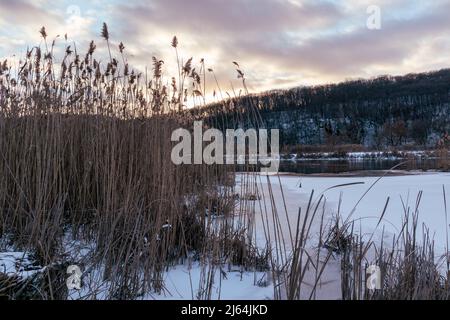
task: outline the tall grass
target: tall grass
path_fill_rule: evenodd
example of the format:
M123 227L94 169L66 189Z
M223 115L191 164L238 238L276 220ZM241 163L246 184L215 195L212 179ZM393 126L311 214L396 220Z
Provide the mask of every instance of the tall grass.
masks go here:
M126 58L126 48L121 42L118 47L119 59L115 58L108 28L104 23L101 34L108 47L106 63L95 56L96 44L92 41L86 53L80 54L73 45L67 45L61 63L57 65L54 54L55 40L48 47L45 27L40 32L46 46L31 48L16 69L5 60L0 68L0 237L7 237L15 247L32 252L37 262L48 269L35 298L57 299L66 297L64 265L54 267L64 259L63 239L69 235L72 239L95 243L94 255L89 257L89 265L103 266L101 281L109 284L102 297L123 299L134 298L147 292L164 292L163 274L170 265L193 256L206 268L211 268L202 279L199 292L194 294L198 298L211 298L211 281L214 269L228 262L250 268L257 258L248 233L250 220L244 217L244 212L237 213L243 223L235 224L234 171L233 166L212 166L206 165L176 166L170 160L172 131L180 127L191 128L193 119L181 113L189 97L204 96L205 75L204 62L200 61L199 76L190 58L183 65L177 55L179 69L178 82L174 77L168 86L163 75L163 61L153 56L152 76L131 69ZM213 222L212 215L220 216L223 222ZM13 295L9 289L10 298L20 298L16 290ZM171 45L176 49L179 42L174 38ZM95 298L97 293L93 292L85 298ZM242 199L243 208L248 200Z

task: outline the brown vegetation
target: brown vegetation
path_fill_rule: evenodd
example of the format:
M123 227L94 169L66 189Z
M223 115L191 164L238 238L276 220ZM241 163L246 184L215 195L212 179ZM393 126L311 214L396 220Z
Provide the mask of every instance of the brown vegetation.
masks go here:
M315 299L325 267L334 253L341 254L342 267L342 294L344 299L404 298L409 299L448 298L448 279L440 275L434 260L432 244L427 236L421 246L416 242L416 219L406 221L404 230L391 249L380 248L374 258L385 274L381 293L372 294L365 291L363 277L366 254L374 245L372 241L363 242L354 235L351 223L339 219L330 227L324 220L324 198L313 199L312 193L306 210L300 211L296 222L288 223L289 237L282 234L281 218L284 213L276 202L270 184L268 199L258 190L257 176L249 166L241 178L240 194L236 196L233 166L176 166L169 160L172 146L170 136L174 129L180 127L190 128L192 120L187 113L181 113L190 97L204 105L205 65L203 59L195 69L192 58L183 63L177 58L179 74L168 82L163 77L163 61L153 56L153 75L143 74L131 69L126 60L125 47L121 42L118 47L120 58L116 60L107 25L104 23L101 34L107 44L109 60L105 63L95 58L96 45L93 41L84 55L68 44L61 63L56 67L54 53L55 40L50 43L45 28L40 31L46 48L33 47L16 70L5 60L0 67L0 237L8 240L9 245L32 254L42 268L40 277L27 282L0 273L0 295L8 298L67 299L64 271L67 264L80 261L68 261L64 238L94 243L95 247L88 259L81 261L87 268L101 270L101 276L82 298L133 299L150 292L165 293L164 273L170 266L187 260L199 262L202 269L198 291L192 293L192 299L211 299L215 273L223 274L224 266L237 265L243 270L266 271L272 280L254 281L264 285L274 285L274 299ZM264 204L264 232L273 230L273 238L266 232L266 248L257 247L254 240L255 207ZM320 222L319 246L313 255L310 249L311 226L318 218ZM259 125L261 120L255 108L245 121ZM342 146L342 152L361 150L361 145ZM244 89L247 93L244 74L235 62ZM305 294L305 277L312 274L312 282ZM178 57L178 40L174 37L172 44ZM85 279L87 286L93 285Z

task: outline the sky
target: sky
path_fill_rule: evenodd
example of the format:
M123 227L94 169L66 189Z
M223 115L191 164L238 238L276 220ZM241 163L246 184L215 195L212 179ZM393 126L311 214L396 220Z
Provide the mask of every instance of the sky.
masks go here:
M75 42L78 50L85 52L91 39L95 41L101 54L106 58L105 45L100 36L101 25L105 21L109 27L113 48L124 42L128 62L141 71L151 67L152 55L164 60L167 75L174 75L176 63L174 50L170 44L175 34L179 41L179 56L185 61L192 56L195 63L204 58L206 66L213 69L223 90L237 90L239 85L233 61L237 61L245 75L249 90L254 92L305 85L315 85L388 74L396 75L433 70L450 67L450 0L362 0L354 1L322 0L179 0L115 1L93 0L70 1L64 0L0 0L0 58L14 61L25 54L27 47L43 45L39 33L40 27L45 26L50 39L57 37L58 50L62 53L65 43L64 34L68 35L69 40ZM214 81L209 74L207 81L210 91L214 86Z

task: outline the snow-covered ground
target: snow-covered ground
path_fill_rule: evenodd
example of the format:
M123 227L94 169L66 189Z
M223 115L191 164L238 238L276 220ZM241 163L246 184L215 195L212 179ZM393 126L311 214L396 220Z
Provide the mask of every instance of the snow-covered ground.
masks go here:
M325 225L337 212L338 205L341 198L340 216L356 221L355 226L360 227L363 233L375 233L374 241L381 241L380 235L383 226L388 237L401 229L405 205L411 211L415 211L417 194L423 192L419 208L419 221L428 227L436 242L436 253L443 254L446 246L446 232L450 226L446 223L443 190L443 185L450 197L450 173L424 173L384 177L374 184L380 177L308 176L284 175L274 176L257 176L261 201L255 201L255 233L257 246L265 247L267 235L273 241L277 232L284 240L288 252L290 249L298 218L303 219L313 189L315 202L323 194L326 200L325 207L321 206L311 226L310 241L306 247L310 254L317 253L317 241L321 226L322 212ZM228 268L214 271L214 282L211 293L211 299L273 299L273 284L270 273L256 272L240 272L239 268ZM162 294L149 293L144 295L142 299L196 299L203 274L208 273L208 266L201 266L197 261L191 263L170 268L165 275L164 289ZM317 291L317 299L340 299L339 257L334 256L328 262ZM23 270L16 261L28 260L27 253L9 252L0 253L0 272L25 275L36 270ZM75 249L70 249L70 243L78 243L66 238L66 248L73 253L78 253L70 259L76 262L96 248L78 244ZM308 287L312 289L314 278L314 270L305 276L305 288L301 297L308 298ZM390 200L382 224L375 228L389 196ZM271 215L274 206L278 217L279 229L275 228L276 224L271 216L265 216L265 211ZM71 291L69 298L78 299L84 295L79 292ZM237 175L237 192L243 176ZM99 282L100 276L92 278L92 282ZM273 195L274 202L270 201L269 193ZM101 276L101 271L92 273ZM373 184L373 187L363 196ZM102 298L101 294L96 298Z
M42 268L38 267L32 267L32 260L28 253L23 252L11 251L8 252L0 252L0 272L8 276L16 275L24 278L28 278L32 276L38 272L42 272Z
M419 206L419 223L427 225L431 233L435 235L437 253L443 253L445 249L446 235L445 210L444 206L443 187L450 192L450 173L428 173L382 177L371 189L359 203L351 216L350 214L363 195L379 177L330 177L285 175L275 176L257 176L261 202L255 201L255 234L258 246L266 246L266 236L268 231L273 241L276 230L273 223L268 226L264 217L265 206L270 213L271 208L269 193L273 194L276 210L279 218L282 236L288 251L291 243L288 225L288 219L291 226L291 232L294 234L300 207L302 213L306 212L307 207L312 190L314 190L314 201L324 194L326 201L325 209L319 209L311 227L311 238L307 249L312 253L317 253L317 241L320 231L322 212L324 216L324 223L329 222L337 210L340 197L341 205L340 213L342 217L357 221L356 226L366 233L374 233L374 241L381 241L381 229L385 228L385 240L389 241L392 235L401 229L404 210L402 202L414 212L416 205L416 199L419 191L423 191L422 199ZM258 281L265 278L263 273L251 273L227 272L227 279L220 280L220 272L216 270L213 298L230 299L273 299L273 283L268 286L257 286ZM201 269L197 264L191 268L182 265L172 269L167 273L165 283L170 294L149 297L157 299L192 299L191 282L195 292L199 280ZM338 257L333 256L328 262L317 291L317 299L340 299L340 263ZM303 298L307 298L314 279L314 270L305 276ZM390 200L382 223L375 229L389 196ZM331 189L332 186L360 183ZM242 176L238 176L237 182L238 190ZM270 179L270 189L267 179ZM301 220L305 216L300 214Z
M450 230L445 218L445 208L443 190L444 185L449 200L450 195L450 173L437 173L429 173L382 177L363 197L364 194L379 177L332 177L310 176L297 176L283 175L279 178L274 176L270 177L271 185L282 185L288 204L288 212L292 221L296 221L298 208L301 207L305 210L310 195L313 189L317 198L322 192L326 198L328 215L337 212L339 200L341 197L341 206L340 213L343 217L356 221L358 226L361 225L363 232L373 232L385 206L388 197L390 198L383 221L377 229L381 230L384 226L387 232L396 233L400 231L404 214L404 205L411 212L415 212L417 196L421 190L423 192L419 207L419 227L426 225L434 237L437 251L443 252L446 245L446 232ZM329 189L334 186L343 185L352 183L362 183L345 186ZM354 213L350 214L354 208ZM356 205L362 197L362 200Z
M211 299L216 300L256 300L273 299L273 284L267 281L270 276L268 272L241 272L238 270L222 270L224 274L217 268L214 272L214 281L211 292ZM165 286L163 294L152 294L146 295L143 299L171 300L176 299L185 300L196 299L199 292L199 285L202 274L202 268L197 262L191 266L185 265L180 265L172 268L166 273L164 282ZM208 271L208 266L205 270Z
M384 241L388 244L392 244L392 236L399 233L402 226L405 209L411 213L415 211L417 197L420 191L424 192L418 207L419 217L419 225L418 236L420 240L423 225L427 226L434 237L436 248L436 259L445 253L446 243L446 233L449 227L446 223L443 186L446 191L450 191L450 173L426 173L408 174L404 175L380 177L308 176L282 175L278 176L258 176L262 206L257 205L255 218L256 226L256 238L259 245L265 245L265 234L270 234L272 242L278 232L284 240L284 245L289 249L291 242L291 238L295 239L295 231L298 218L302 223L312 191L314 190L313 202L314 207L322 194L326 201L324 206L322 201L311 226L309 241L305 246L311 256L318 253L318 241L321 230L322 215L324 224L330 223L331 219L337 214L340 202L339 214L342 218L355 222L354 232L360 232L377 243ZM338 256L333 255L328 261L317 289L317 299L340 299L340 261ZM269 194L273 194L275 208L280 222L279 230L274 227L274 223L267 223L264 217L264 206L270 208ZM314 280L314 270L309 270L306 275L304 286L308 288ZM377 226L388 198L390 199L382 222ZM308 290L304 290L303 298L308 298ZM323 249L320 256L323 261Z

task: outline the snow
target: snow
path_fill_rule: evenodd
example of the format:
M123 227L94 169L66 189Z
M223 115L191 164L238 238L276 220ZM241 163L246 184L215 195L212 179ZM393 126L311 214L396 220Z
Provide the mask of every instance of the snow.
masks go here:
M416 201L419 191L423 192L418 208L419 216L419 229L423 225L427 226L434 237L437 252L444 252L446 245L446 232L450 231L445 218L445 208L443 192L443 185L447 193L447 199L450 195L450 173L437 173L430 173L383 177L363 196L370 187L380 177L341 177L281 176L280 180L275 177L271 177L271 185L282 185L287 194L289 207L306 209L307 202L313 189L317 198L320 194L324 194L326 201L328 214L336 214L339 201L341 196L341 206L340 213L343 217L355 221L361 225L363 232L372 233L376 226L385 206L388 197L390 198L384 218L378 229L379 232L384 227L388 233L398 233L402 226L402 220L404 212L403 202L410 212L414 212L416 208ZM292 221L295 221L298 214L296 209L290 211L289 215ZM334 186L360 182L364 183L329 189ZM362 197L362 200L356 205Z
M339 200L341 199L340 216L356 222L357 229L361 228L363 233L375 233L375 241L385 240L401 229L404 212L404 204L411 212L415 210L416 199L419 192L424 191L419 207L419 229L423 224L428 227L435 240L437 254L445 253L446 243L446 233L450 227L446 224L443 189L450 191L450 173L437 172L383 177L378 181L378 177L311 176L289 175L269 176L256 175L261 201L254 201L255 207L254 217L255 221L254 235L256 244L263 249L266 245L266 234L273 240L276 232L275 224L267 222L264 217L266 207L269 214L275 205L282 236L288 251L292 245L289 224L295 229L298 219L303 219L313 189L315 202L323 194L326 200L325 207L321 207L311 226L311 235L305 249L312 253L318 253L317 241L321 228L321 215L323 211L325 223L329 222L338 211ZM270 272L259 272L243 271L234 266L215 266L207 262L203 264L194 261L169 268L165 275L164 289L160 294L147 293L139 299L190 299L205 298L205 293L201 293L200 285L208 272L213 271L213 284L210 299L259 299L273 299L274 289ZM102 280L103 269L101 265L89 267L90 256L95 252L95 244L75 240L69 233L62 241L69 260L86 267L83 276L84 287L81 291L71 290L68 299L81 299L87 296L104 299L110 285ZM327 266L317 292L316 299L339 299L340 291L339 272L340 266L338 257L332 257ZM23 277L30 276L40 270L27 270L22 266L30 265L32 260L27 253L10 250L0 253L0 273L17 274ZM312 269L305 277L305 287L313 288L314 274ZM388 197L390 198L384 218L380 226L376 227L385 206ZM243 176L237 175L237 192ZM304 289L302 298L308 298L309 291ZM381 229L384 227L386 239L381 239ZM165 223L162 228L171 228L170 223ZM275 201L271 204L269 194L273 195ZM373 184L373 187L363 196Z
M273 285L263 285L269 275L264 272L241 272L233 270L229 271L224 271L224 275L217 267L214 271L214 282L211 294L211 299L232 300L232 299L243 300L260 300L273 298ZM142 298L147 299L170 300L175 299L186 300L197 299L197 295L199 291L199 283L201 282L202 270L208 273L209 267L203 268L199 263L193 263L191 266L187 265L179 265L171 268L165 275L165 290L160 294L150 294Z
M322 194L325 200L325 207L320 206L311 226L311 232L305 248L312 256L319 254L322 259L324 250L319 251L318 241L321 231L321 218L323 213L325 225L337 214L340 198L341 202L339 213L341 217L355 222L354 232L360 232L379 244L383 241L390 245L394 234L398 234L402 226L404 213L402 200L409 212L414 212L416 207L416 199L419 192L424 191L418 209L419 215L418 238L421 238L422 225L426 225L430 231L430 235L434 237L436 248L436 260L442 257L446 249L446 236L449 226L446 225L443 189L450 190L450 173L428 173L417 174L380 177L306 176L283 175L266 177L260 177L259 182L263 204L270 209L269 189L274 198L275 207L280 224L281 233L287 250L291 249L290 225L295 238L295 230L298 218L303 220L307 208L311 193L314 189L313 201L315 204ZM340 265L338 256L332 256L326 266L317 291L316 299L340 299ZM259 246L265 246L265 234L269 234L273 243L276 231L273 223L264 223L264 210L256 208L255 220L256 226L256 241ZM303 284L311 289L311 283L314 279L314 270L308 270ZM385 215L379 226L377 227L388 197L390 198ZM302 298L307 299L309 294L308 290L303 290ZM338 185L342 187L331 188ZM270 189L268 182L270 178Z
M42 267L33 266L32 260L28 253L24 252L16 251L8 251L4 252L0 252L0 272L8 276L12 276L15 275L23 279L29 278L38 272L42 271Z
M221 270L219 267L214 268L214 280L211 293L211 299L219 299L223 300L238 299L259 300L273 298L273 285L269 282L264 287L262 284L267 281L268 274L264 272L241 272L240 267L228 266L225 268L223 265ZM70 260L83 267L82 287L81 290L73 289L69 291L68 299L73 300L90 298L102 300L108 297L110 282L103 279L104 267L102 264L92 265L89 264L90 257L96 249L94 244L73 239L72 234L66 234L63 245ZM210 271L210 263L201 264L192 260L188 259L191 263L182 264L171 267L164 275L164 288L160 294L153 292L149 292L137 298L140 300L170 300L174 299L185 300L198 299L197 295L200 289L200 285L203 281L202 276ZM169 228L169 224L165 224L163 227Z

